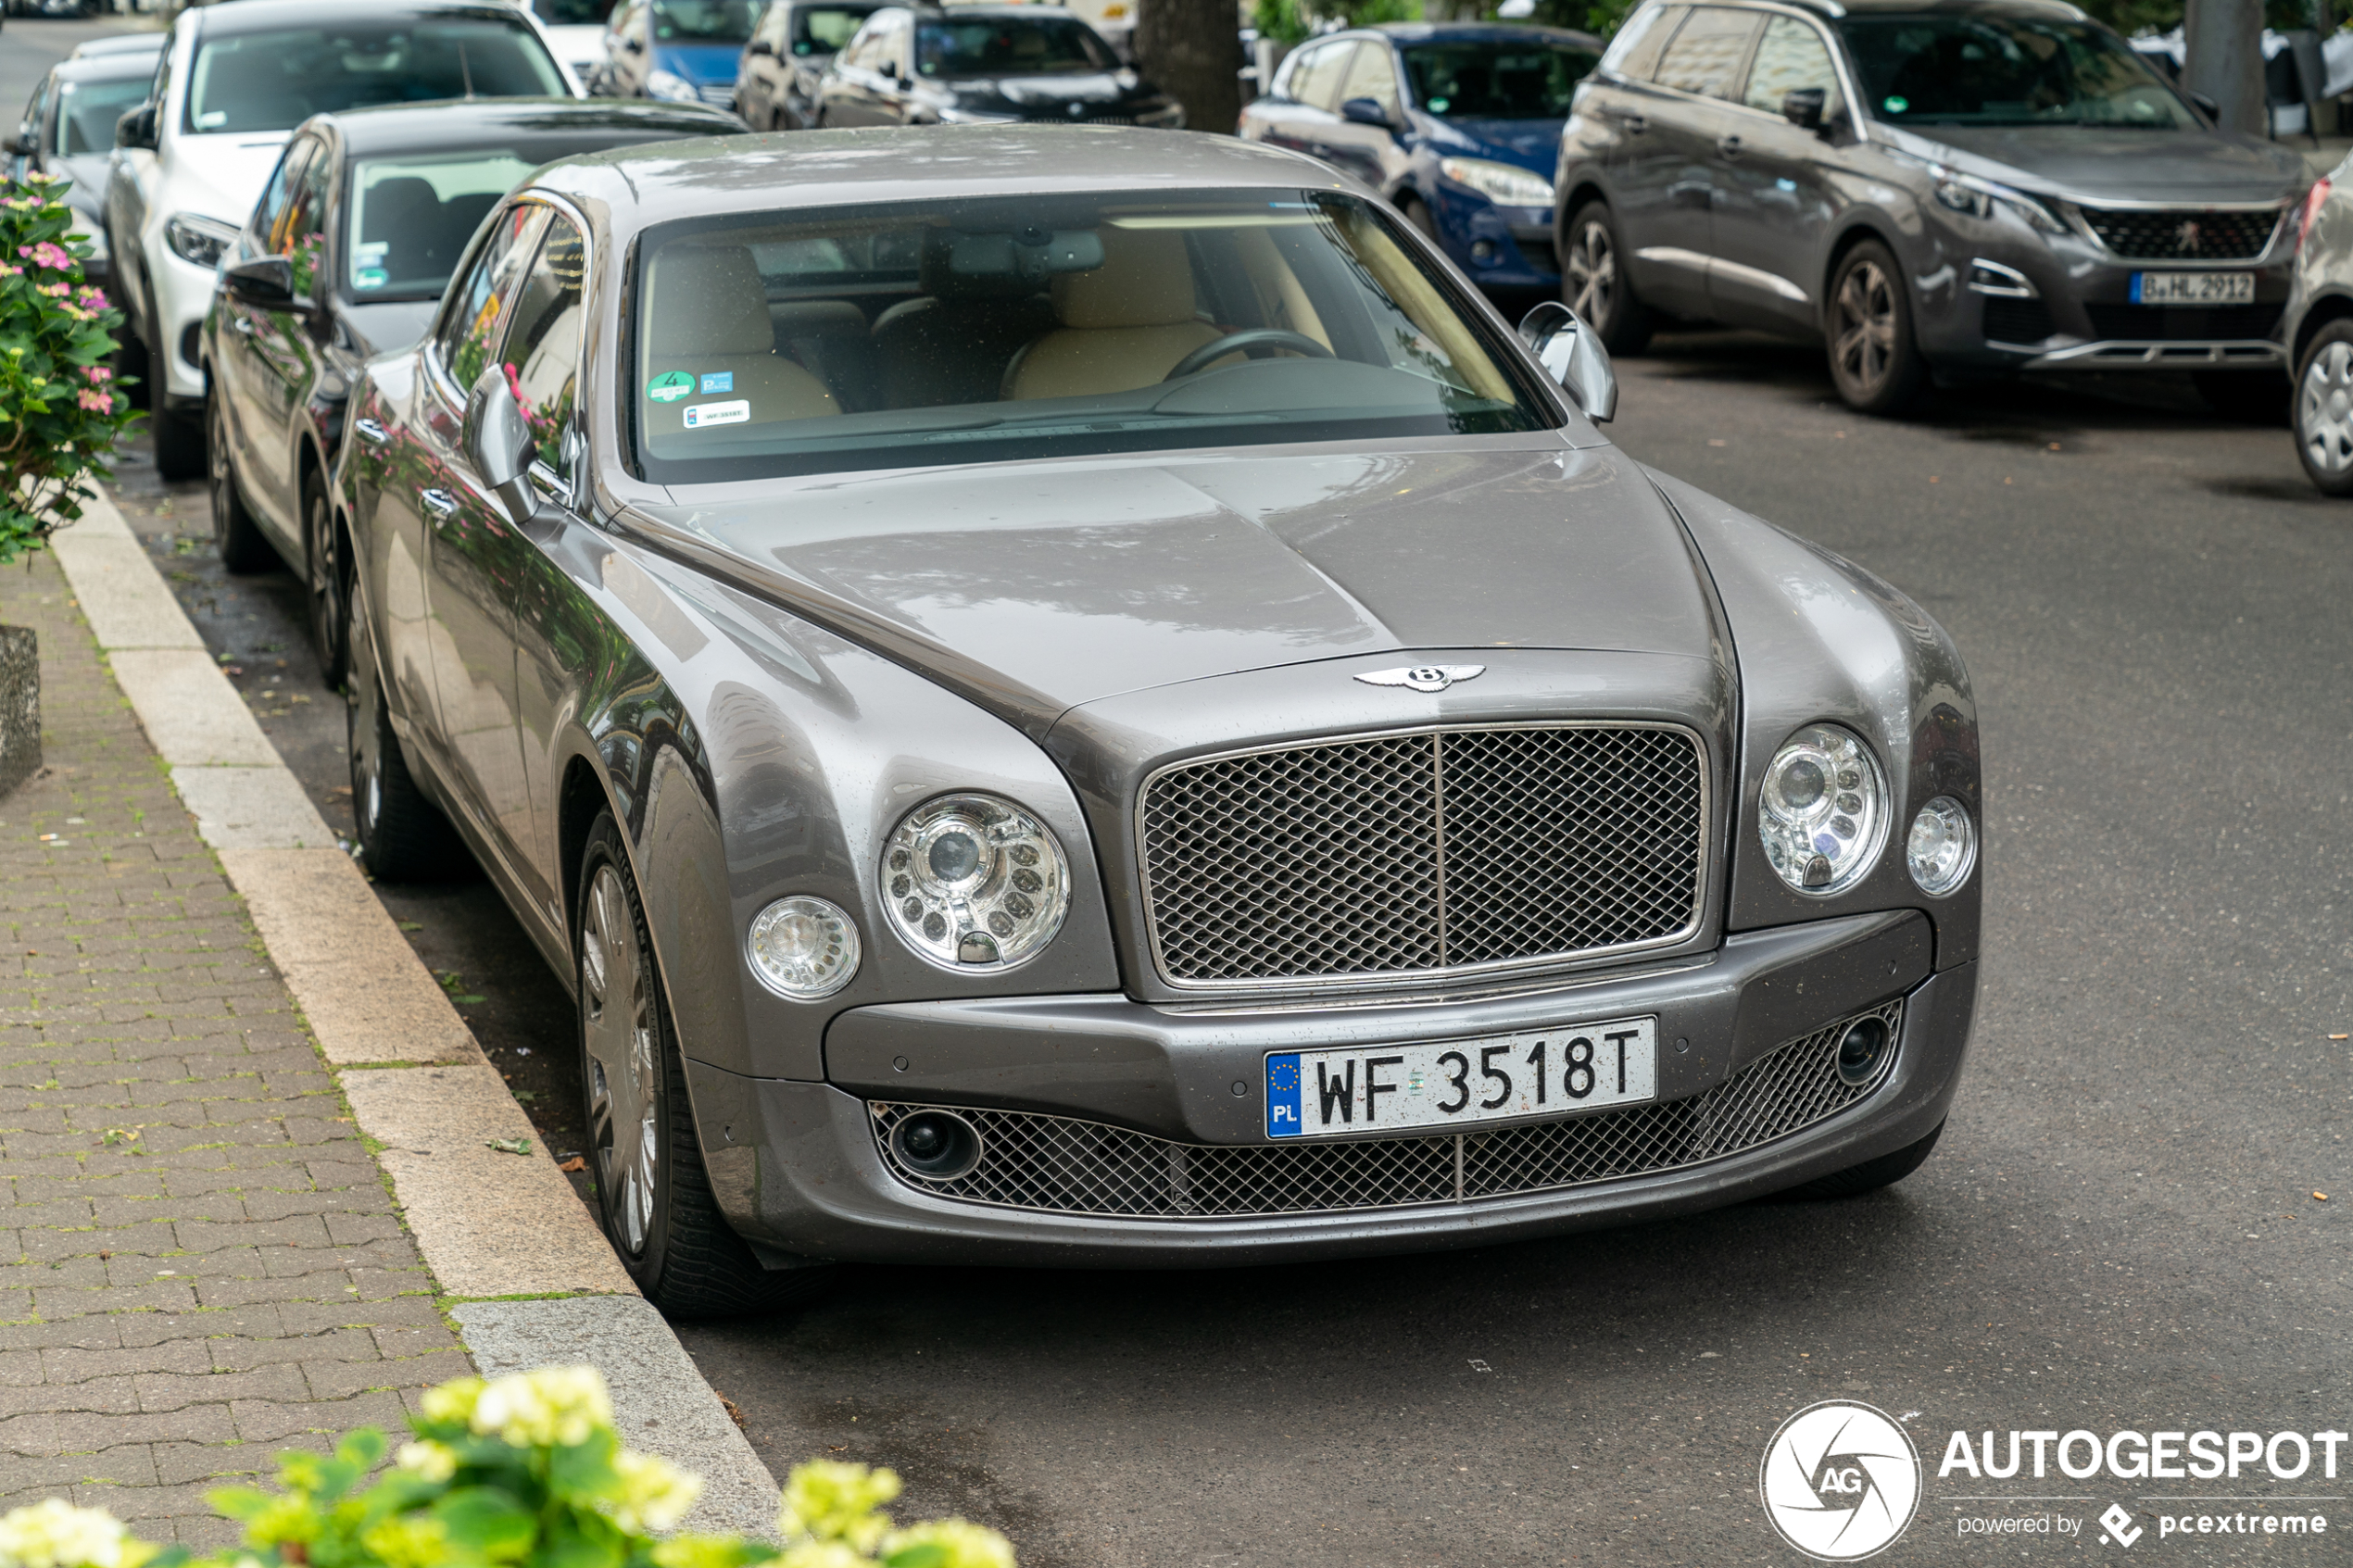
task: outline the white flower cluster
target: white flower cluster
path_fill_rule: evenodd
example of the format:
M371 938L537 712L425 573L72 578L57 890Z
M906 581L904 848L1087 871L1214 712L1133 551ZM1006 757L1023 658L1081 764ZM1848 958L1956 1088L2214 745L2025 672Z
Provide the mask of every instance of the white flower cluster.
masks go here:
M699 1495L704 1485L699 1477L680 1470L658 1457L625 1449L615 1455L614 1464L622 1484L622 1495L610 1512L622 1529L635 1533L660 1534L674 1530Z
M60 1499L53 1499L0 1515L0 1568L124 1568L127 1533L122 1524L102 1511L75 1507Z
M496 1436L513 1447L570 1446L585 1442L595 1430L612 1425L613 1411L606 1381L595 1367L545 1367L484 1383L477 1379L460 1379L428 1391L424 1399L425 1414L432 1420L465 1418L471 1431L479 1436Z

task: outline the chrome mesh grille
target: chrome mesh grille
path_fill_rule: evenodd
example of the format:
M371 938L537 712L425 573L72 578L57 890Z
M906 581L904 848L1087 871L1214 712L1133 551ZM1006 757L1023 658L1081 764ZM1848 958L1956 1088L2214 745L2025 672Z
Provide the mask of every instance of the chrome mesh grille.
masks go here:
M1400 1207L1525 1194L1667 1171L1740 1153L1809 1126L1863 1099L1882 1081L1895 1052L1884 1053L1877 1078L1859 1085L1845 1084L1836 1071L1837 1047L1851 1017L1776 1048L1713 1089L1688 1098L1478 1133L1248 1146L1205 1146L1172 1141L1084 1120L1030 1112L869 1102L873 1130L886 1163L899 1180L937 1197L1027 1210L1130 1218L1237 1217ZM982 1159L973 1171L953 1180L935 1181L909 1173L889 1151L889 1130L906 1116L925 1109L954 1109L982 1138ZM1859 1016L1879 1016L1900 1038L1901 1001Z
M2263 252L2285 208L2229 211L2189 209L2137 210L2104 209L2087 207L2081 209L2085 221L2112 254L2130 258L2180 260L2219 260L2249 259Z
M1172 984L1211 985L1390 975L1547 960L1673 940L1695 927L1703 871L1706 797L1701 745L1687 730L1650 726L1536 726L1428 731L1264 751L1173 767L1147 783L1138 819L1154 960Z

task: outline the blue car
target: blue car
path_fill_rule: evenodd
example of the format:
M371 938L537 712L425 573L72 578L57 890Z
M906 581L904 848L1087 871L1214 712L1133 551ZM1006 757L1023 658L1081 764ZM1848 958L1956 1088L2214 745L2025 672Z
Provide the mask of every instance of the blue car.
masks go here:
M606 40L610 69L601 87L611 95L700 103L733 110L740 60L761 8L757 0L629 0L615 12Z
M1559 141L1576 85L1597 65L1605 44L1589 33L1530 26L1403 23L1342 32L1302 45L1284 60L1270 92L1244 108L1239 135L1301 151L1335 164L1389 198L1480 285L1491 289L1557 288L1552 180Z

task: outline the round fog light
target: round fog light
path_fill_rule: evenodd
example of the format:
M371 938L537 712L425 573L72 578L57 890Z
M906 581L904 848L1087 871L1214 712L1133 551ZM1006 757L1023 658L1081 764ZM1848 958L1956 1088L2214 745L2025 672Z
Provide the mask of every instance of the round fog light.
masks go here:
M1491 264L1497 257L1497 248L1491 241L1480 240L1474 243L1471 247L1471 255L1474 261L1481 265Z
M894 1125L889 1136L890 1151L900 1165L912 1173L927 1180L952 1180L969 1173L980 1161L983 1144L975 1129L962 1117L948 1111L925 1110L908 1116Z
M752 922L747 939L747 956L755 972L769 988L793 1000L814 1000L834 995L852 979L860 963L861 945L856 926L842 909L826 899L795 895L769 904Z
M1837 1069L1842 1081L1851 1085L1860 1085L1872 1080L1878 1073L1888 1053L1891 1035L1886 1021L1878 1017L1868 1017L1856 1022L1847 1028L1839 1044Z
M1974 825L1964 805L1951 796L1938 796L1921 808L1910 828L1906 842L1906 862L1913 880L1925 894L1941 897L1953 893L1966 882L1973 868L1976 852Z

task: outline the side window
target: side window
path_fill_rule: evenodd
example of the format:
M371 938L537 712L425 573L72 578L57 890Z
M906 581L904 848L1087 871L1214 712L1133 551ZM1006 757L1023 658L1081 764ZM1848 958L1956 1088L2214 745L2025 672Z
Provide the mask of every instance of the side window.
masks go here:
M499 344L522 269L549 211L537 204L518 204L498 214L462 281L449 297L436 340L442 365L462 393L476 380Z
M248 223L255 256L268 256L284 254L276 245L276 237L284 232L286 220L301 184L305 169L319 145L310 138L298 138L289 144Z
M1760 22L1761 15L1718 7L1694 7L1662 55L1655 79L1661 86L1705 96L1728 96L1736 80L1736 74Z
M1642 7L1619 29L1604 57L1601 68L1631 81L1652 80L1663 47L1675 31L1687 8L1680 5L1653 5Z
M1793 18L1774 17L1768 22L1752 64L1743 100L1747 106L1779 115L1787 92L1814 88L1825 90L1831 104L1838 96L1837 76L1826 44L1811 27Z
M40 138L44 128L44 123L46 107L54 78L44 76L26 108L20 127L20 133L35 138ZM50 150L57 151L62 149L53 142Z
M575 380L585 320L583 300L585 248L576 227L562 214L550 214L536 261L523 282L511 313L512 326L502 350L502 359L535 443L537 459L560 471L563 447L575 421Z
M1340 103L1358 97L1371 97L1395 115L1400 108L1398 84L1393 60L1389 48L1381 44L1366 44L1359 46L1338 98Z
M903 15L891 19L887 28L877 34L877 54L874 68L884 76L895 79L904 79L911 76L911 19Z
M1324 46L1309 56L1293 81L1292 96L1301 104L1332 112L1337 112L1339 90L1357 45L1352 41Z
M312 297L324 248L328 194L333 165L322 145L315 144L298 179L294 201L290 205L271 254L284 254L292 259L293 285L296 298Z
M870 24L862 28L841 53L838 63L845 68L866 69L872 53L876 29Z

